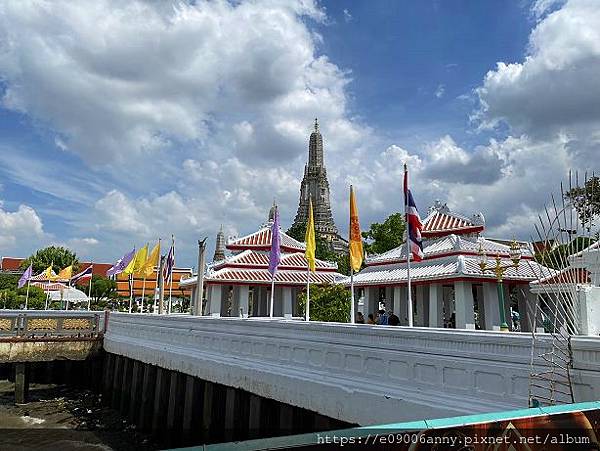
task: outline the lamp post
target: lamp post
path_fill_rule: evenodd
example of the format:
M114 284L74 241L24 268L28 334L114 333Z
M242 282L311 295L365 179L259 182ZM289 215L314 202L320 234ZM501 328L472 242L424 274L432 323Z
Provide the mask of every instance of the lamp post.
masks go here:
M511 261L511 263L502 263L499 253L496 257L494 266L488 268L488 258L483 248L483 244L481 241L478 252L478 263L482 272L489 271L495 274L497 281L497 287L499 303L500 317L501 324L500 326L500 330L505 332L509 330L506 320L504 301L504 296L503 283L504 273L510 268L518 268L519 263L522 255L521 249L517 242L514 239L511 244L509 253Z

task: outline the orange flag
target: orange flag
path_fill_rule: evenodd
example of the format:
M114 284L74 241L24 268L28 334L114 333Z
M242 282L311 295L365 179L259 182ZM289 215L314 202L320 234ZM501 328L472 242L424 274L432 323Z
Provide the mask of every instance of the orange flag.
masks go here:
M361 233L358 212L353 187L350 185L350 214L349 237L349 245L350 265L354 272L358 272L360 270L363 260L363 250Z

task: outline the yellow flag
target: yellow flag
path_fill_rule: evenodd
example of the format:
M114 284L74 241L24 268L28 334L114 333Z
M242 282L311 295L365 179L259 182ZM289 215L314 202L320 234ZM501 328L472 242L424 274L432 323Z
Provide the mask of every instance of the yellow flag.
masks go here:
M152 250L150 254L144 263L143 267L140 269L139 274L144 277L148 278L153 274L154 268L158 265L160 257L160 239Z
M354 272L356 272L360 270L363 260L363 250L361 233L360 228L358 212L354 191L352 186L350 186L350 214L349 237L349 247L350 265Z
M314 222L312 203L312 199L309 197L309 215L306 229L305 240L306 246L305 257L308 263L310 271L315 272L316 268L316 244Z
M52 266L51 264L44 272L46 279L51 280L55 280L56 278L56 276L53 271Z
M73 269L72 265L70 265L62 269L56 277L57 280L70 280L72 276L72 269Z
M139 273L139 271L143 266L147 258L148 248L147 244L139 250L131 261L124 270L123 273L128 275L135 274Z

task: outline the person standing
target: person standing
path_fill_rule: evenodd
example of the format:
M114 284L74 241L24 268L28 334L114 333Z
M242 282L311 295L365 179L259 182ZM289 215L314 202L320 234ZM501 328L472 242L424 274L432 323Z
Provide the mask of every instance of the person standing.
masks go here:
M396 315L390 310L388 313L389 317L388 318L388 325L393 326L398 326L400 321L399 322L399 317Z

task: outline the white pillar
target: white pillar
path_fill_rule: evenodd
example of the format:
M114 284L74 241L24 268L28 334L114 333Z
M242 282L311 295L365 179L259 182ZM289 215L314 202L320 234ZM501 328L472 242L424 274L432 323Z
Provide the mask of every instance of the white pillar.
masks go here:
M293 313L292 302L292 288L290 287L282 287L283 294L282 298L283 304L283 316L291 319Z
M401 287L399 286L394 286L393 289L393 299L391 308L395 315L396 314L399 318L401 323L402 319L401 314Z
M490 330L499 329L500 325L499 312L499 304L497 288L497 282L485 282L483 285L485 329Z
M474 329L474 318L473 303L472 286L470 282L460 281L454 282L455 292L455 313L456 329Z
M363 314L365 318L365 322L368 318L368 314L372 313L375 314L378 306L377 303L378 300L377 295L378 291L378 287L365 287L365 295L363 307Z
M443 320L442 316L443 312L443 286L440 284L429 284L429 327L443 327Z
M394 313L398 316L400 321L400 325L408 325L408 316L407 293L407 286L395 286L394 289Z
M209 314L212 316L218 317L221 315L222 299L222 286L217 284L211 285L210 289Z
M385 308L386 312L392 309L393 309L393 291L394 291L392 286L386 286L385 289L385 300L386 306Z
M236 288L237 299L235 303L237 308L237 315L239 316L241 308L242 316L247 317L249 312L248 309L249 287L248 285L241 285Z
M503 283L504 293L504 302L505 314L506 322L509 328L509 331L513 329L512 325L511 306L511 297L510 299L511 287L505 282Z

